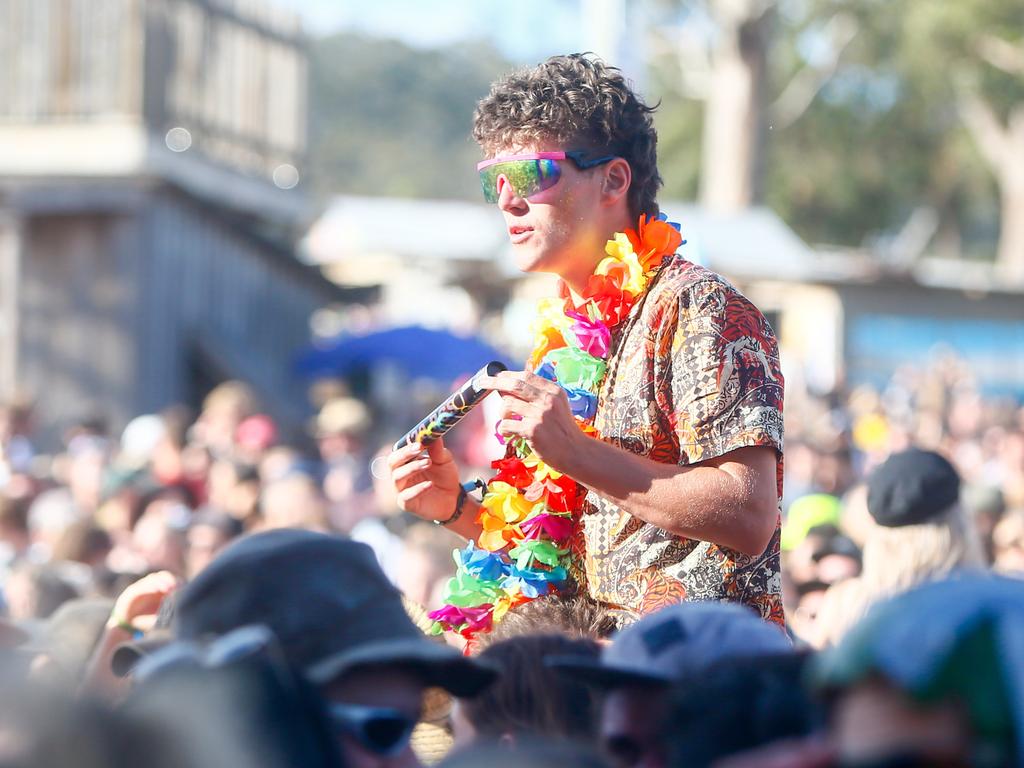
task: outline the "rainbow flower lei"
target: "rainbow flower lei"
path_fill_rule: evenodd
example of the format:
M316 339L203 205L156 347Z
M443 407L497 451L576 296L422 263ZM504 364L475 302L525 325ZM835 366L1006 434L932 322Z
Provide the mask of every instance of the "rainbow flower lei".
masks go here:
M452 630L469 639L492 628L512 607L559 589L569 580L570 543L583 509L587 490L569 477L546 465L522 438L510 441L506 457L491 464L498 471L486 488L478 518L482 531L477 541L454 553L457 570L445 589L445 606L430 613L434 634ZM636 229L618 233L606 244L606 255L589 279L580 305L575 305L564 282L559 284L560 300L548 299L541 301L535 326L536 342L526 367L559 385L565 391L578 426L588 435L599 437L593 426L600 388L606 373L613 332L643 295L664 259L676 251L682 241L678 225L667 221L663 215L654 219L641 215Z

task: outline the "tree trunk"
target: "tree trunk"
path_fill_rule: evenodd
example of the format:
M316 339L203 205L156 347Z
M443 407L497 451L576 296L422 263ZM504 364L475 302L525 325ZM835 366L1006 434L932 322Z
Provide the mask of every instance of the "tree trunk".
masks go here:
M769 42L772 4L755 0L716 0L711 6L718 26L719 42L714 51L704 118L700 202L710 209L724 212L740 210L760 201L766 100L767 50Z
M1024 182L1018 180L1014 183L1010 183L1005 178L1000 184L1001 213L999 242L997 254L997 262L1001 273L1009 281L1018 286L1024 286ZM1024 165L1024 155L1007 160Z

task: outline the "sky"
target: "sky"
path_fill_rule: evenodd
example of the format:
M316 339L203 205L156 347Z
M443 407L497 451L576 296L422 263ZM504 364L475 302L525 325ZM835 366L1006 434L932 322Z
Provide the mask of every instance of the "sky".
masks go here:
M349 0L272 0L277 5L299 13L307 32L316 37L343 30L364 32L377 36L395 37L417 47L436 47L467 39L490 39L512 61L526 63L535 61L552 54L578 50L582 47L580 0L519 0L515 3L497 0L383 0L356 2Z

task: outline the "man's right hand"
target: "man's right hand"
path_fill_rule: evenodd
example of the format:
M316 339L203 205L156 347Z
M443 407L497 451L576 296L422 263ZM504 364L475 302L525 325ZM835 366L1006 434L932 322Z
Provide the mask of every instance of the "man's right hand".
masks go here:
M448 519L454 512L460 486L459 473L451 452L445 448L442 439L437 439L427 446L425 456L419 443L408 445L390 454L387 459L392 481L400 508L429 521Z

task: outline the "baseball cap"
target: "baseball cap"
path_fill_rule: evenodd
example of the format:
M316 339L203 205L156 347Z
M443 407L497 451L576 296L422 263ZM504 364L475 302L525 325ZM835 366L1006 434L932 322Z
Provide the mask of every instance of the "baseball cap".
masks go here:
M892 455L874 470L868 481L867 507L876 524L886 527L897 527L923 523L943 513L959 500L960 478L950 462L935 452L913 448Z
M834 647L821 653L811 663L809 683L825 692L838 693L873 676L880 676L915 701L926 703L952 698L963 705L978 739L1000 752L1010 750L1024 756L1024 588L1019 580L985 573L963 572L943 581L929 583L875 605Z
M287 658L318 684L327 684L354 669L385 665L411 669L426 685L440 687L457 696L473 696L493 681L497 673L493 669L461 655L456 649L428 640L406 614L399 591L387 580L369 546L340 537L297 529L280 529L243 537L225 548L192 582L181 589L176 597L173 630L176 639L202 641L250 624L263 624L275 634Z
M752 657L792 652L792 644L782 630L760 618L748 609L733 604L714 602L683 602L660 610L621 630L603 650L600 659L569 657L551 658L546 662L548 666L596 686L608 688L630 685L666 686L704 670L723 659Z

